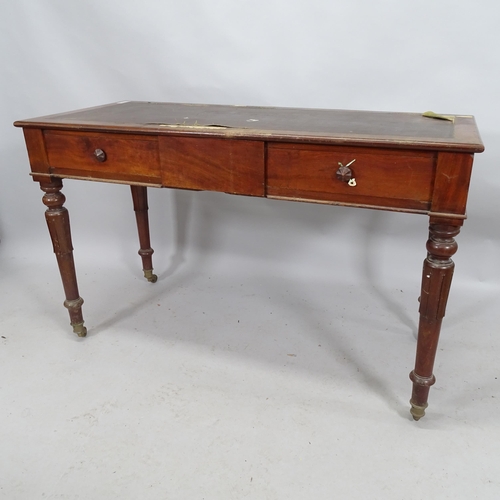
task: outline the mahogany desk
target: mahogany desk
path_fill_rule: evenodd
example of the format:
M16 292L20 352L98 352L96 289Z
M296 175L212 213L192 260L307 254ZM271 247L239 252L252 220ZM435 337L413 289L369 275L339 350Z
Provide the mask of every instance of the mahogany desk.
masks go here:
M457 250L455 239L466 217L466 203L474 154L484 150L473 116L456 116L434 119L417 114L308 109L199 105L144 102L122 102L99 107L16 122L24 131L33 178L45 193L46 217L66 296L65 302L74 332L80 336L86 336L72 252L69 218L61 191L63 178L130 184L137 221L144 275L152 283L157 279L153 272L148 220L147 187L164 187L214 191L279 199L407 212L430 216L430 227L426 258L423 267L418 338L415 368L410 375L413 385L411 413L416 420L424 416L430 387L434 384L433 366L454 267L451 257Z

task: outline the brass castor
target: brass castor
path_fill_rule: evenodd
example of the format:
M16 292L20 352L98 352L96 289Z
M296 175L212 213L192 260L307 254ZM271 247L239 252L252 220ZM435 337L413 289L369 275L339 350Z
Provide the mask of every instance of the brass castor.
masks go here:
M80 337L86 337L87 333L87 328L85 327L83 321L82 323L72 324L73 330L73 332L79 336Z
M151 283L156 283L158 278L157 275L154 274L152 269L150 270L144 270L144 277Z
M410 400L411 407L410 412L414 420L417 421L421 419L421 418L425 416L425 410L428 406L427 402L425 405L421 406L416 405Z

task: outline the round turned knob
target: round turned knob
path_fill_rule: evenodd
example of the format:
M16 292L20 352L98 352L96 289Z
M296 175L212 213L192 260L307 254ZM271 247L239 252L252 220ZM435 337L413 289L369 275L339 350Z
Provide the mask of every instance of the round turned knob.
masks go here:
M102 162L106 161L106 154L103 150L98 148L99 149L95 149L94 154L94 155L97 160L97 161Z

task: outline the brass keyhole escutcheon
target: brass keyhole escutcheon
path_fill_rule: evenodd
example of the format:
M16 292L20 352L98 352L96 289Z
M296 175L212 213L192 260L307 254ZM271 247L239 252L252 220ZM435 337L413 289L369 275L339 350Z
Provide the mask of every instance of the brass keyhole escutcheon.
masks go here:
M342 165L342 163L338 161L339 168L336 173L336 177L343 182L345 182L352 187L356 186L356 181L354 177L353 171L349 168L356 160L355 158L346 165Z

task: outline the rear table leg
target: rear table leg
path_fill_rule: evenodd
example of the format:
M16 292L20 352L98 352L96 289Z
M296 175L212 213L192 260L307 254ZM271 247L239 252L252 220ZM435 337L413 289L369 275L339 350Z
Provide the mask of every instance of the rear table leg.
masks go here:
M139 255L140 255L142 259L144 276L149 282L154 283L157 281L157 276L153 273L152 256L154 252L150 244L150 239L148 213L147 188L143 186L137 186L131 185L131 189L138 230L140 245Z

